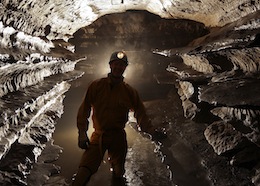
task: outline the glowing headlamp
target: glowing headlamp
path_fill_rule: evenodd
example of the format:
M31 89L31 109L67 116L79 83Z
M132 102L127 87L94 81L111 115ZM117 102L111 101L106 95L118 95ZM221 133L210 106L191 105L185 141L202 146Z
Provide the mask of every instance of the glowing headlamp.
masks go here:
M110 63L115 60L121 60L125 62L127 66L128 64L128 62L126 53L123 51L118 51L113 53L112 53L109 63Z
M123 58L125 54L122 52L118 52L117 55L118 59L123 59Z

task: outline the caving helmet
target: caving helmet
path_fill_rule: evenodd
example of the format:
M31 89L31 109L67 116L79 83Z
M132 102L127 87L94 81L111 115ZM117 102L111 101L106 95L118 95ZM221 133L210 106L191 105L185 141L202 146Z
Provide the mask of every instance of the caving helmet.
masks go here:
M126 65L128 65L128 61L126 53L123 51L115 51L117 52L113 52L110 58L109 64L113 61L117 60L121 60L121 61L125 62Z

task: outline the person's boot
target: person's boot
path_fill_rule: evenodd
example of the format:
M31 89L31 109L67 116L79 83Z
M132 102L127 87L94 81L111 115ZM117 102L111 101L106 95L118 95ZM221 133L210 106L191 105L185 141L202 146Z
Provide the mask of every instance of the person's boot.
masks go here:
M92 174L91 173L89 169L85 167L80 167L78 170L78 171L72 184L72 186L85 186L88 182L89 181Z
M116 177L112 176L111 185L112 186L126 186L127 184L126 178L122 177Z
M120 175L116 175L116 174L113 170L112 175L111 186L127 186L127 181L125 177L123 176L125 175L118 174Z

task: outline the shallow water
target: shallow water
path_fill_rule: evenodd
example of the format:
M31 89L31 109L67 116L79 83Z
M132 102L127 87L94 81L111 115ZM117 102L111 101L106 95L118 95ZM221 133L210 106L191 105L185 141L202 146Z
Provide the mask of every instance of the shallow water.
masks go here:
M129 148L128 151L126 165L126 174L127 185L132 186L140 186L144 185L153 186L169 186L176 185L185 186L196 185L205 186L209 185L207 178L207 174L203 168L197 155L177 137L169 132L167 140L163 141L163 144L155 143L143 136L131 127L127 126L126 128ZM77 145L77 139L76 116L78 108L86 91L87 86L94 78L91 74L87 74L82 78L72 82L72 88L66 93L64 113L62 117L57 123L55 132L53 136L55 141L54 144L61 146L63 148L63 152L55 164L61 166L61 175L67 178L67 182L71 182L74 173L76 173L77 169L83 150L79 149ZM111 181L110 167L105 157L103 162L98 172L94 175L92 177L88 185L109 185ZM156 85L146 83L145 89L141 89L142 84L137 84L136 87L139 88L139 92L144 99L147 100L159 99L165 96L169 87L155 91L151 91L151 87L156 88ZM90 136L91 131L89 131Z
M86 91L78 87L74 87L66 94L65 103L65 111L61 119L57 123L55 132L53 136L54 140L55 140L54 144L61 146L63 148L63 152L55 163L61 167L61 175L66 177L69 182L73 175L77 171L77 167L82 154L83 150L79 149L77 145L77 140L76 115L78 107L81 101L80 96L74 96L74 94L79 94L79 90L84 92ZM155 145L151 140L142 136L132 128L128 125L126 128L129 148L127 158L126 167L126 171L127 179L131 180L132 186L137 181L134 175L147 175L146 173L142 173L143 169L138 167L142 165L145 166L150 166L143 163L148 159L152 157L157 159L157 163L159 164L154 167L163 167L165 174L161 175L170 174L168 169L166 168L167 166L161 163L161 158L154 153ZM91 179L100 181L100 179L96 178L101 176L103 181L110 178L109 167L105 156L104 162L100 168L101 170ZM91 127L88 132L89 136L93 130ZM162 168L158 171L160 174L163 173ZM132 165L132 162L140 162L138 163L133 163L136 165ZM92 124L91 119L90 121L90 127ZM143 159L140 163L141 157ZM83 92L82 96L85 94ZM169 175L166 177L171 177ZM164 179L169 180L169 178ZM147 169L147 167L144 168Z
M127 126L126 129L129 147L125 166L126 170L125 179L126 177L126 186L137 186L154 185L169 186L173 185L170 179L170 172L166 165L161 162L160 156L156 153L154 153L155 146L149 138L145 138L138 133L131 127ZM111 181L110 166L105 156L104 160L98 172L93 176L87 186L106 185L112 185Z

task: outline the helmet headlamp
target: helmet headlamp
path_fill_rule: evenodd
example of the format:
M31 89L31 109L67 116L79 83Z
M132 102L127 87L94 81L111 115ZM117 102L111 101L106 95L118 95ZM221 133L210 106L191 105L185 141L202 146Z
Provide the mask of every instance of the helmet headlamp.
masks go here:
M123 51L119 51L112 53L112 55L111 55L109 63L111 63L111 62L116 60L120 60L124 62L125 62L126 65L128 65L128 60L125 52Z

